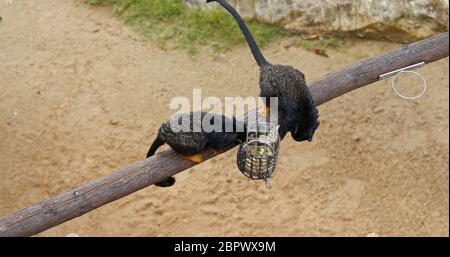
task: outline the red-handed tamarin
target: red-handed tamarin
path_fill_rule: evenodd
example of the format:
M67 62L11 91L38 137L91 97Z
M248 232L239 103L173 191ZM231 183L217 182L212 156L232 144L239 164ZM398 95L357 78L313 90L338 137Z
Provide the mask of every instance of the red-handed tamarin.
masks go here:
M246 137L246 126L243 122L239 121L234 117L230 118L220 114L201 112L192 112L190 113L183 113L176 115L164 123L160 127L156 138L148 151L147 158L155 154L156 150L162 145L167 144L176 152L183 156L183 159L189 160L197 163L202 162L202 158L201 153L206 149L211 149L217 151L237 142L242 143ZM167 187L172 186L175 182L175 177L169 177L155 184L161 187Z
M236 10L224 0L207 0L206 3L216 1L221 5L231 14L238 24L246 39L252 53L260 69L260 96L266 98L266 116L270 105L270 97L278 97L279 126L280 124L279 133L282 139L287 132L291 132L293 139L297 141L301 141L306 140L311 141L315 131L319 125L318 116L318 111L315 105L309 90L305 82L305 77L303 73L292 67L287 65L274 65L269 63L265 58L258 47L256 42L245 23Z

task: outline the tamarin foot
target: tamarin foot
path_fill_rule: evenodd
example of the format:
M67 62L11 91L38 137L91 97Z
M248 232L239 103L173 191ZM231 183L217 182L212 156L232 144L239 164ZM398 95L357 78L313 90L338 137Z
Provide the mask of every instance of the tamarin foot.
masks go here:
M169 187L173 185L176 181L174 177L168 177L157 183L155 183L156 186L161 187Z
M191 161L195 163L201 163L203 160L203 156L200 154L196 154L191 156L186 156L182 155L182 159Z

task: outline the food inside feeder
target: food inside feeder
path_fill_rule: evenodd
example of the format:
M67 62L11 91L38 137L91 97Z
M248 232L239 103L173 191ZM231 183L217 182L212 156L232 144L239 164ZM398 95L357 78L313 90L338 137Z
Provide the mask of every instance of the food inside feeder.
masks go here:
M260 157L248 158L245 163L246 169L246 170L255 172L259 173L266 172L269 170L269 166L270 162L269 163L268 157L264 157L262 156Z
M252 141L254 142L250 142L247 146L247 153L251 154L260 155L273 155L273 152L272 147L262 142L256 141Z

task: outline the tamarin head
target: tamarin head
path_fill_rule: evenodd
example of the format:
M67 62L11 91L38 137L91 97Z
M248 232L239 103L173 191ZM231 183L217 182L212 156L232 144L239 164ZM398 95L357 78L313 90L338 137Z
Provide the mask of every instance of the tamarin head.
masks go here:
M303 141L305 140L311 142L313 138L315 132L318 127L319 127L320 123L318 119L319 115L318 114L317 108L315 107L314 103L309 104L311 105L306 106L301 116L302 117L299 123L299 125L295 131L291 132L291 134L294 140L299 141Z

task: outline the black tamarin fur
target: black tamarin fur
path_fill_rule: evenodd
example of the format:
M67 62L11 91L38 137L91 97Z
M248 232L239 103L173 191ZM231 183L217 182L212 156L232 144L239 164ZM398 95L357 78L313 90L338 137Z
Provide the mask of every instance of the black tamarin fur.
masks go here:
M280 126L279 135L283 138L287 132L291 132L292 137L297 141L301 141L306 140L311 141L315 131L319 125L318 118L318 112L311 95L309 89L306 84L304 74L291 66L283 65L273 65L268 62L262 54L248 28L236 10L224 0L208 0L205 2L217 2L221 5L231 14L238 24L246 39L252 53L256 61L260 68L260 96L266 98L266 106L269 106L269 101L270 97L278 97L279 105L279 118Z
M147 158L155 154L155 153L160 146L167 144L176 152L187 157L195 155L200 153L206 149L220 150L234 143L245 141L246 135L246 127L244 123L237 121L235 117L229 118L225 116L218 114L202 112L193 112L189 113L184 113L176 115L160 127L156 138L148 151ZM175 177L169 177L155 184L156 185L162 187L172 186L175 182ZM188 126L182 127L184 122L189 122ZM205 125L209 125L214 126L215 130L210 127L206 128Z

